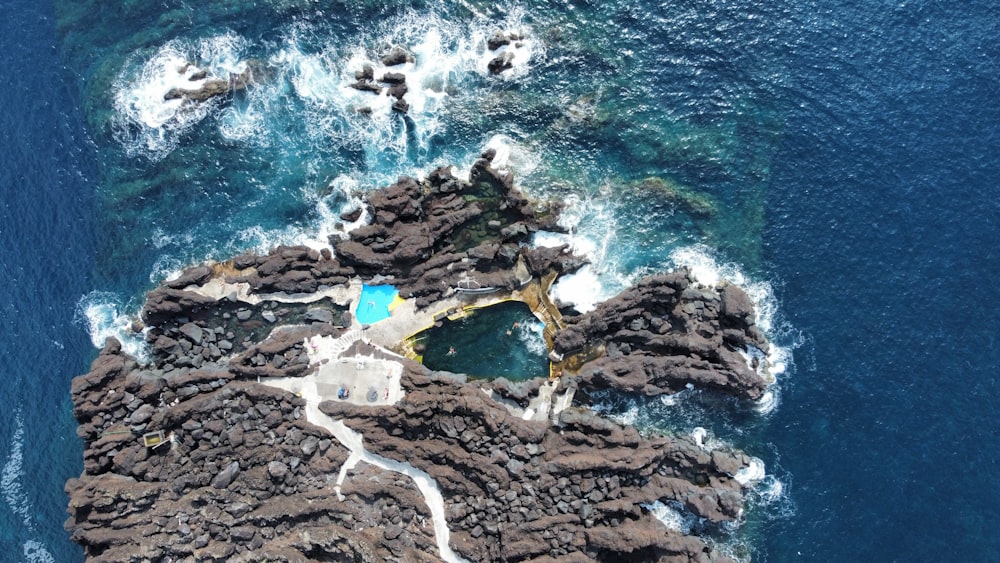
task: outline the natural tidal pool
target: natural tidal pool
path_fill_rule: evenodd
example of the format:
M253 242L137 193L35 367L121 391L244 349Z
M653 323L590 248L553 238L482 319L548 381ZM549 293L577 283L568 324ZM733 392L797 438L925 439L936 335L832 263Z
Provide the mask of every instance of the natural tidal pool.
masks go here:
M543 332L544 326L523 303L511 301L501 303L487 308L471 310L469 315L456 321L444 320L442 326L429 329L418 336L417 345L424 345L423 362L429 369L463 373L476 378L491 378L504 377L511 380L524 380L548 376L549 365Z

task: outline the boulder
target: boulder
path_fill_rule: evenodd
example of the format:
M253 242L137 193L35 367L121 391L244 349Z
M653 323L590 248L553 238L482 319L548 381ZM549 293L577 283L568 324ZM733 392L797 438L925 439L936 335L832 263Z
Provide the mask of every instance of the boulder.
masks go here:
M227 488L233 481L240 472L240 465L238 461L233 461L215 475L211 483L214 488L221 489Z
M383 65L389 67L404 64L408 62L415 62L414 56L401 46L396 45L392 47L388 53L382 57L381 61Z
M487 66L488 69L491 74L500 74L505 71L513 68L514 54L505 51L490 60Z
M380 78L380 82L392 85L400 85L406 83L406 75L401 73L391 72L387 72Z

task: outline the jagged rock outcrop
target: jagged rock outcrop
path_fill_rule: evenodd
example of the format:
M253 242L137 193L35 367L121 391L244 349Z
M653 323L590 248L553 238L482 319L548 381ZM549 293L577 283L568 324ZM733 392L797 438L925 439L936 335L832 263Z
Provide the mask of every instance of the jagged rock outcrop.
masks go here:
M141 364L110 338L88 372L72 381L74 411L84 445L84 474L67 483L70 517L65 526L92 560L300 561L304 560L435 561L439 556L427 503L410 478L362 463L341 474L350 452L325 429L305 420L306 402L296 394L258 383L267 378L300 378L317 372L308 348L312 338L343 335L351 328L350 312L323 293L359 277L390 276L402 294L423 308L450 294L459 279L473 278L485 285L514 289L525 280L575 271L584 261L562 248L529 248L525 244L534 230L556 228L559 205L530 200L513 187L513 178L492 168L489 152L475 164L468 182L439 167L422 182L406 177L368 197L370 224L332 241L334 251L282 246L263 256L245 254L226 263L192 268L150 292L142 311L150 358ZM402 359L404 399L391 406L363 406L330 399L319 404L321 411L362 433L369 452L411 464L431 476L443 494L453 550L476 561L719 561L727 559L699 537L666 529L644 506L662 501L710 530L740 519L745 488L734 478L751 460L738 451L708 448L684 436L647 438L578 406L566 409L553 421L531 421L511 413L510 403L525 409L543 382L473 382L460 375L431 372L415 362ZM754 399L765 388L738 351L748 347L767 348L746 295L734 286L698 288L685 271L649 278L589 314L565 318L567 326L555 335L554 348L563 355L591 345L608 353L583 364L579 377L566 378L564 385L664 393L690 383ZM141 439L148 432L162 432L163 444L149 448ZM227 283L227 295L195 290L220 281ZM307 303L283 298L313 294ZM333 487L342 478L341 499Z
M210 77L207 71L199 69L189 76L190 86L185 86L172 88L163 95L164 100L182 99L187 102L201 103L216 97L245 89L254 82L253 65L247 64L244 70L238 74L234 73L224 78ZM191 66L188 65L178 71L182 74L187 73Z
M437 560L433 534L422 523L430 518L425 503L408 478L362 465L352 471L338 501L331 487L349 453L324 430L304 420L304 401L292 394L258 384L234 362L163 372L159 367L140 365L122 352L117 342L110 339L90 372L74 381L74 402L85 446L85 473L67 484L71 516L66 526L90 556L109 561L137 561L149 559L248 560L264 557L279 561L318 559ZM643 439L634 429L617 425L580 408L563 411L558 426L517 418L461 376L431 373L418 364L408 363L403 382L407 395L399 405L367 408L327 400L319 408L364 434L368 450L391 459L405 460L434 478L445 497L453 548L471 560L542 560L575 556L588 560L624 557L657 560L725 560L701 540L663 529L641 505L658 501L669 502L714 526L737 519L742 509L742 488L732 475L748 461L740 452L705 451L689 438ZM152 429L164 431L169 441L157 450L143 446L138 436ZM253 350L282 351L288 345L280 337L259 342ZM294 376L292 366L271 375Z
M398 45L396 45L391 48L387 54L382 57L381 61L383 65L389 67L404 64L408 62L415 62L415 57L403 47Z
M95 361L91 372L74 380L73 399L84 443L84 474L67 482L70 517L66 524L74 540L83 545L88 556L100 561L195 560L203 561L402 560L436 560L433 533L421 523L430 516L417 489L408 479L368 466L357 468L340 502L329 488L349 453L324 430L304 420L302 398L243 379L240 373L218 364L210 368L172 370L164 374L157 363L140 367L112 338ZM152 428L164 432L169 441L154 449L143 445L140 436ZM383 531L391 526L394 531L390 539Z
M475 386L451 375L428 373L417 366L409 366L406 401L398 405L357 410L336 400L322 403L320 409L364 434L370 451L394 459L405 459L434 478L444 494L454 549L474 561L539 560L580 557L584 560L656 559L713 561L726 559L697 539L666 530L642 506L658 501L671 502L712 526L736 520L742 509L742 487L729 472L744 466L750 461L740 452L707 452L687 437L644 439L633 428L620 426L583 409L564 410L556 427L542 421L527 421L513 415Z
M512 175L490 167L494 152L487 152L473 167L468 182L455 177L447 166L432 171L422 183L407 176L369 196L368 205L372 223L351 231L346 239L331 237L334 253L307 248L282 246L263 256L247 254L234 258L222 274L229 283L248 283L253 293L314 293L324 288L347 284L352 277L390 276L404 297L415 299L418 307L424 307L440 299L467 276L487 285L512 289L521 285L512 268L523 255L532 275L541 275L552 269L561 273L573 272L586 262L562 249L532 249L522 246L538 230L562 230L557 224L560 206L557 202L531 200L514 187ZM201 266L150 292L141 315L146 324L157 325L174 318L196 315L201 308L215 301L183 288L204 283L207 273Z
M719 288L699 287L685 270L647 278L584 315L566 318L569 327L555 335L554 346L557 353L568 354L598 342L605 347L608 354L587 364L581 371L581 377L589 386L636 391L651 395L677 392L688 384L715 389L750 399L760 398L769 383L757 372L757 367L742 354L750 348L765 352L769 344L753 322L754 312L748 297L739 287L727 284Z

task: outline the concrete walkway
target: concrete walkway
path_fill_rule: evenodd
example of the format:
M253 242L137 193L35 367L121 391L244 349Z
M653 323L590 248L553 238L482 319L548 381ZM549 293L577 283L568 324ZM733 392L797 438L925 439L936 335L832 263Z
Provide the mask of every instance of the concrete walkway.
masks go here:
M432 517L435 533L435 538L441 558L449 563L469 563L449 548L450 532L447 524L443 497L435 481L425 472L414 467L408 463L393 460L368 452L363 446L363 436L347 427L342 421L333 419L319 410L318 404L329 397L322 396L317 374L292 378L277 378L264 380L260 383L299 394L306 402L305 416L308 421L328 430L351 454L340 470L336 484L335 491L339 499L343 501L342 487L349 471L360 462L368 463L382 469L407 475L412 479L424 498Z
M306 348L310 358L310 364L319 366L315 374L309 377L314 381L317 395L324 400L344 401L357 405L395 405L405 396L401 386L403 365L399 362L384 358L389 354L383 353L378 358L373 355L346 354L347 350L356 342L363 339L360 331L351 330L337 338L326 336L314 336L306 341Z

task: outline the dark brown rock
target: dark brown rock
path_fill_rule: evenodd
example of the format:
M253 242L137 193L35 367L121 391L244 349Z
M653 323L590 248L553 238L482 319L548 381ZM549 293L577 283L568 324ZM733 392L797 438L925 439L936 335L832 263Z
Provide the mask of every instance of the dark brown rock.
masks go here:
M645 279L616 297L601 304L591 313L567 319L568 327L555 335L554 348L559 354L568 354L597 346L606 347L607 355L587 364L581 372L584 384L654 394L677 392L689 384L715 389L750 399L759 399L768 385L735 349L757 348L766 349L767 345L752 323L752 304L739 287L728 285L719 290L695 287L685 270ZM732 331L719 330L724 326L733 327Z
M361 71L355 71L355 79L359 81L369 81L374 79L374 71L373 67L369 64L364 64Z
M406 114L408 112L409 106L408 102L402 98L398 98L392 105L391 107L394 112Z
M406 82L406 78L405 74L393 72L387 72L380 78L380 82L392 85L401 85Z
M509 36L505 33L498 31L491 36L487 43L488 50L494 51L498 49L503 46L510 44L511 40Z
M146 325L158 325L175 317L192 314L216 302L213 298L203 296L192 292L164 287L160 287L148 293L141 315Z
M382 93L382 87L375 83L370 80L359 80L354 83L350 84L350 87L360 91L373 93L377 95Z
M408 62L415 62L415 57L402 47L397 45L392 48L386 55L382 57L381 61L384 66L394 66L407 63Z
M514 263L538 277L574 271L584 262L565 249L521 249L534 230L557 227L559 205L529 200L513 186L513 176L493 168L489 150L476 162L467 183L442 166L422 181L405 177L367 197L372 223L334 241L335 254L302 247L278 247L265 256L243 255L217 267L194 268L151 292L143 309L154 363L142 367L110 339L87 373L73 380L74 412L84 444L84 473L66 484L70 500L67 528L91 560L131 560L137 552L152 560L226 559L408 561L436 561L437 550L425 501L410 479L363 463L348 472L339 499L330 489L349 453L324 430L305 421L303 399L256 382L257 378L302 376L312 371L302 343L311 336L342 334L332 323L345 316L322 301L297 308L208 299L190 290L220 274L227 281L249 283L252 293L309 293L359 276L392 275L392 283L419 306L434 304L465 275L495 287L518 288ZM737 521L743 508L743 488L733 477L750 461L741 452L706 450L687 437L646 437L579 407L566 408L554 422L525 421L482 391L488 386L497 398L524 408L543 382L472 382L460 375L431 372L407 360L402 382L406 396L398 405L358 407L343 401L323 401L318 408L364 434L366 447L375 454L409 463L431 475L444 495L453 549L470 560L594 561L599 560L713 561L726 559L697 537L667 531L641 506L666 501L712 527ZM590 347L607 354L585 364L575 384L659 393L690 382L751 398L758 387L737 348L767 345L754 325L752 303L736 288L699 288L682 272L648 279L587 315L568 317L554 344L563 354ZM137 433L161 430L167 440L155 449L144 447ZM293 315L298 325L282 326Z
M499 74L505 71L513 68L513 63L514 55L509 52L503 52L489 61L487 68L491 74Z
M341 220L352 223L356 221L360 218L363 213L363 208L357 208L352 210L344 212L340 216Z

